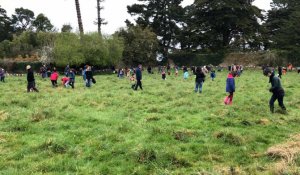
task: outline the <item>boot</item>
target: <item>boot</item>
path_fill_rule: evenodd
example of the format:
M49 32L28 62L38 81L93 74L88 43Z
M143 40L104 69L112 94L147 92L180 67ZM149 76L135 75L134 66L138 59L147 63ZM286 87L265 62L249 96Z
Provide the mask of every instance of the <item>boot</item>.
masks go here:
M270 106L270 112L273 113L274 113L274 106Z
M286 111L286 107L285 106L281 106L281 109L284 111Z

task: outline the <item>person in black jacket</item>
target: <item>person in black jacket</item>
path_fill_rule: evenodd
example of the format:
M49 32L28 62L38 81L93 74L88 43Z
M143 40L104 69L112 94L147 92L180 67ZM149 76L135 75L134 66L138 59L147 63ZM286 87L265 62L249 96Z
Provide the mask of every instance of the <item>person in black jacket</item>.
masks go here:
M203 84L205 80L205 75L201 69L202 68L198 67L197 68L195 72L196 76L195 83L196 84L195 87L195 92L198 92L198 88L199 89L199 93L202 93L202 90Z
M280 65L278 68L278 73L280 80L282 77L282 67Z
M276 76L275 75L273 71L272 73L272 70L268 68L267 67L264 71L264 75L269 77L270 78L270 82L272 86L272 87L268 90L274 94L272 96L269 103L270 107L271 114L272 113L274 113L274 104L276 100L278 100L279 106L283 109L281 110L286 111L286 107L284 105L283 101L285 94L285 92L281 85L280 78Z
M86 87L91 87L91 85L93 78L93 74L90 66L88 66L85 73L86 77Z
M33 70L32 70L30 65L27 65L26 70L27 68L27 83L28 81L27 88L27 92L30 92L32 90L36 92L39 92L37 88L35 86L35 80Z
M138 90L137 89L139 86L141 90L143 90L142 85L142 81L141 83L142 79L142 65L139 65L137 69L136 67L136 73L135 71L136 75L136 84L134 90Z

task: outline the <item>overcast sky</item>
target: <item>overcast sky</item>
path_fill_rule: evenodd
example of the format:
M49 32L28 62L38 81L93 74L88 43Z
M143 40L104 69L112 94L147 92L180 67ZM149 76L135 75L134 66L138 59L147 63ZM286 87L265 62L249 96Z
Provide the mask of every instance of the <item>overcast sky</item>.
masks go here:
M9 16L13 13L15 8L23 7L34 11L36 16L40 13L44 13L51 21L54 26L59 29L61 28L63 24L71 24L74 30L78 30L78 26L75 5L75 0L0 0L0 4L2 8L6 9ZM106 34L112 34L121 27L124 27L125 25L124 21L131 18L127 11L126 5L131 5L138 2L135 0L106 0L103 3L104 9L102 13L103 18L109 23L102 28L102 32ZM97 27L94 23L96 20L97 15L96 6L96 0L80 0L80 4L81 8L82 18L85 32L97 31ZM253 3L260 8L266 10L270 9L270 4L271 0L257 0ZM191 4L194 0L183 0L183 5Z

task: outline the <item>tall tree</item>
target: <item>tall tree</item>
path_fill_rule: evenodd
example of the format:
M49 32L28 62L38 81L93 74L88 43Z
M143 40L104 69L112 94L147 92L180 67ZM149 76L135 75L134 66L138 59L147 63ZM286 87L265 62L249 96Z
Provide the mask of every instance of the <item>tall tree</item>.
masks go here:
M81 15L80 7L79 0L75 0L75 3L77 15L78 22L80 34L83 35L84 33L83 25Z
M168 53L168 49L176 45L176 36L179 32L178 21L179 23L184 12L181 4L182 0L139 0L137 0L143 4L135 4L131 6L127 6L128 13L133 16L137 16L136 23L144 28L149 27L158 35L162 52L166 55Z
M28 30L30 30L32 26L32 22L34 21L34 12L28 9L20 8L16 8L15 10L15 14L12 15L12 21L14 28L15 32L22 32Z
M48 18L43 14L39 14L33 22L32 24L34 28L35 27L37 32L41 31L46 32L48 32L52 30L54 26L53 26Z
M12 30L11 25L11 19L7 16L6 11L5 9L1 8L1 5L0 8L0 42L7 39L12 39L11 30Z
M156 54L159 48L157 47L159 47L157 39L157 35L154 33L148 28L144 28L144 29L138 26L133 26L126 29L122 29L116 33L119 37L123 37L124 39L124 44L125 46L123 54L123 62L127 65L135 66L142 63L143 64L152 64L156 62Z
M252 0L195 0L194 4L192 5L190 13L191 13L190 18L193 19L192 28L193 34L200 36L196 40L198 43L193 44L196 48L205 49L216 51L222 49L227 49L231 47L246 48L250 46L251 42L255 40L255 37L259 36L260 28L259 19L263 19L261 12L257 7L252 5Z
M101 17L101 11L104 9L102 5L101 7L101 2L104 2L104 0L97 0L97 22L94 22L97 24L98 28L98 33L101 37L102 33L101 35L101 27L102 25L106 25L108 23L102 18Z
M267 35L268 41L270 41L267 45L272 49L276 49L285 52L285 56L287 56L291 62L296 62L298 57L298 62L300 61L299 56L300 58L300 22L299 24L300 18L300 2L296 0L274 0L271 5L272 9L268 11L268 18L265 24L267 31Z

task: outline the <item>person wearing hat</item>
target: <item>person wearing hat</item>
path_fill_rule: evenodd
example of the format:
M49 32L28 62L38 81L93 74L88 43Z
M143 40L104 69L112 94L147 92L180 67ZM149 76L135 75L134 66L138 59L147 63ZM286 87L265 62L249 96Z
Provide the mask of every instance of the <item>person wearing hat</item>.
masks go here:
M27 88L27 92L31 92L29 91L32 90L36 92L39 92L37 88L35 86L35 80L33 71L30 65L28 65L26 66L27 72L27 83L28 81Z
M270 108L271 113L274 113L274 104L276 100L278 100L279 106L283 109L281 110L286 111L286 107L284 105L283 101L285 94L285 92L281 85L281 82L279 77L275 76L274 72L269 68L266 68L264 71L264 75L270 78L269 84L270 82L272 86L269 90L269 91L273 93L273 94L269 102Z

